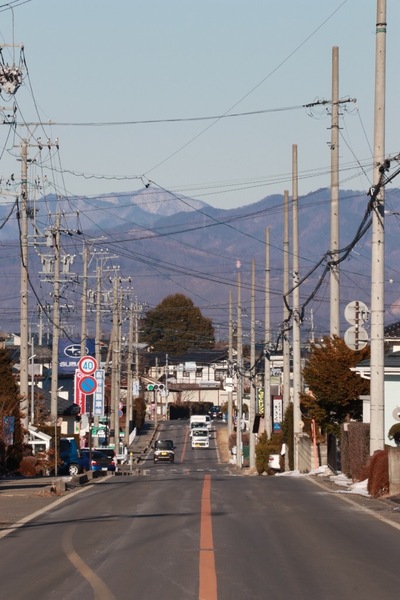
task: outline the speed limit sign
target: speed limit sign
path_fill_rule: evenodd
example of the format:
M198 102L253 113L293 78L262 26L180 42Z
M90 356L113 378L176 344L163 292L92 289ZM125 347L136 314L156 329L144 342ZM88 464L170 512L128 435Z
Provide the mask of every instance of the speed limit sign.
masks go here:
M98 368L98 364L96 359L90 356L83 356L79 361L78 365L78 369L83 373L87 375L90 375L95 372Z

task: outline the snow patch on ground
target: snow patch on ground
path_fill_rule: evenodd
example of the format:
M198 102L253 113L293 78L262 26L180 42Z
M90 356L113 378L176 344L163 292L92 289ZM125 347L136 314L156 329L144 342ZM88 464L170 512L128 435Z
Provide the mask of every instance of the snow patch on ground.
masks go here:
M335 476L331 471L327 465L318 468L307 473L301 473L298 471L287 471L280 473L276 473L276 476L307 477L312 475L313 476L326 477L333 483L339 487L344 488L337 491L337 493L352 494L361 495L369 498L370 496L367 490L368 483L368 479L361 482L354 482L343 474L339 473Z

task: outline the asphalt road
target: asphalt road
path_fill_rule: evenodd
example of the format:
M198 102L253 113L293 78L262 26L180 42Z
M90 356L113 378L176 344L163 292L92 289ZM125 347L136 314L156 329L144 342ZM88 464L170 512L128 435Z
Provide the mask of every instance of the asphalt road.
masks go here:
M347 501L334 492L314 484L309 478L241 476L218 463L214 438L209 449L190 449L187 422L172 422L163 424L166 437L174 439L176 446L176 464L153 464L151 453L141 466L142 475L134 477L113 477L64 502L0 540L2 561L0 597L16 600L31 598L67 600L89 599L102 600L259 600L331 600L397 599L400 587L400 529L374 517L361 504Z

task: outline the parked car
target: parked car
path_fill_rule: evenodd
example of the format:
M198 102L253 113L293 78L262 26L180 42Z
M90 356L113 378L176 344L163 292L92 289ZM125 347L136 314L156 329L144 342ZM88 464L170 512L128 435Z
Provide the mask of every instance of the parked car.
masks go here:
M101 472L104 473L115 470L115 466L112 460L104 453L97 450L92 450L91 453L89 448L82 448L81 451L81 462L80 462L82 470L87 471L91 471L97 473Z
M154 449L154 464L160 461L164 461L174 463L174 444L172 440L160 440L160 439L155 442Z
M76 475L82 472L82 467L80 458L80 454L78 446L74 438L61 437L59 441L60 454L61 464L58 468L58 473L61 474Z
M111 461L112 465L109 469L111 471L116 471L117 469L117 456L114 449L113 448L99 447L98 447L93 450L95 450L101 452L107 456L108 456Z

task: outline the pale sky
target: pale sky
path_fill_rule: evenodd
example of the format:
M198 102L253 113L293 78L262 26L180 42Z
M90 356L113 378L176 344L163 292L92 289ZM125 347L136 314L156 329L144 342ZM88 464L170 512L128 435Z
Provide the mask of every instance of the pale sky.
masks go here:
M8 5L0 1L0 44L23 44L28 74L16 95L18 122L51 121L54 125L30 129L33 136L60 140L60 151L43 169L53 189L64 195L92 195L141 189L148 179L169 190L202 200L213 206L226 209L251 204L268 195L291 189L291 146L297 143L300 180L299 195L330 185L330 107L320 105L312 109L300 108L305 104L330 99L332 91L332 47L339 47L339 97L357 99L342 105L340 146L341 188L367 191L371 184L374 96L376 0L68 0L11 0ZM387 57L386 154L396 155L400 149L400 91L398 58L400 54L400 1L387 0ZM8 137L9 126L0 127L1 174L4 178L19 170L17 136ZM4 61L12 63L12 47L2 49ZM0 105L10 107L13 101L3 94ZM18 135L27 137L26 127L18 127ZM15 61L19 63L20 49L14 48ZM237 114L218 119L188 120Z

